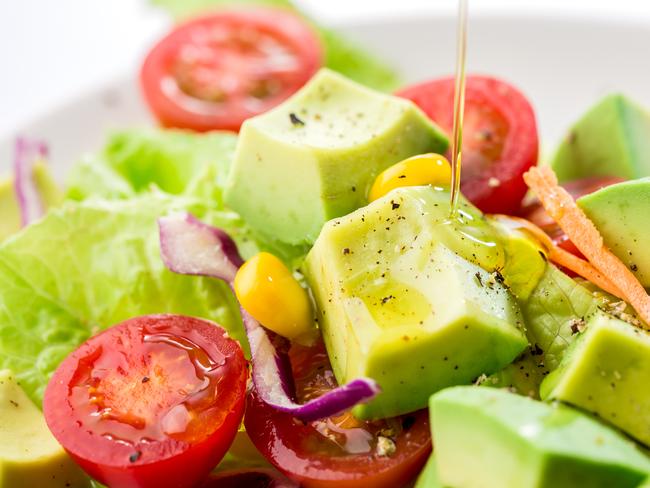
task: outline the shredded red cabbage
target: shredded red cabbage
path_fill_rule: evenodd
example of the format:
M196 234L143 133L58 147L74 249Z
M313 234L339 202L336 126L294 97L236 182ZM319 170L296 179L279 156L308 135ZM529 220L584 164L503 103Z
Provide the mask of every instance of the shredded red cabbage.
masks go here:
M379 393L380 388L374 380L367 378L360 378L326 393L304 404L297 404L293 399L293 378L286 353L274 343L275 337L255 320L244 308L240 306L241 313L251 351L252 361L252 375L254 386L263 401L276 409L289 413L304 421L311 421L332 416L352 408L356 404L370 400ZM243 262L232 239L223 230L212 227L200 221L188 213L179 213L158 219L162 259L168 268L176 273L208 276L224 280L232 287L236 272Z
M39 159L46 158L48 154L48 149L46 145L43 141L25 139L27 138L18 137L15 142L14 159L14 188L20 211L21 219L21 223L23 227L28 225L42 216L44 212L44 206L40 194L33 177L33 171L34 165Z

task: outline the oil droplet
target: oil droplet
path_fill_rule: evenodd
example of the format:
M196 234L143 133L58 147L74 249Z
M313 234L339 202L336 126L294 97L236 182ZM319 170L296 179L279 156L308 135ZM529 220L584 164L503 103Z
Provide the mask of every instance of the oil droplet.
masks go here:
M431 314L431 306L425 295L418 290L396 280L388 275L381 279L362 279L350 284L351 294L361 299L375 322L379 327L386 328L417 324L426 320Z

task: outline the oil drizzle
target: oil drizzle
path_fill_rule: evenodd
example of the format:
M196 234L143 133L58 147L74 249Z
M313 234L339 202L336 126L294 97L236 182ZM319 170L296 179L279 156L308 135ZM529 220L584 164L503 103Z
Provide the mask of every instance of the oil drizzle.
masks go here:
M457 42L457 54L454 99L454 103L451 164L452 164L451 199L451 217L456 217L460 188L461 172L463 128L463 121L465 98L465 74L466 56L468 0L459 0L458 7Z

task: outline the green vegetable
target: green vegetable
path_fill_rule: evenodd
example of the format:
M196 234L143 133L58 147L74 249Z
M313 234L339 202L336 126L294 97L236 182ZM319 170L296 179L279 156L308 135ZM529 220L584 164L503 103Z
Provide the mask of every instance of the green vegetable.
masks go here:
M176 275L166 270L160 257L156 218L170 211L187 209L203 219L226 229L242 244L246 234L238 217L233 213L212 211L196 199L153 194L124 201L89 200L82 203L69 203L50 212L46 217L0 245L0 367L13 369L29 396L39 404L49 376L67 354L92 334L130 317L153 313L179 313L211 319L221 324L236 338L245 344L237 307L227 286L216 280ZM246 242L250 252L251 242Z
M553 265L549 265L536 288L530 296L527 302L522 303L522 311L524 315L526 326L526 333L534 354L539 356L544 355L544 364L548 370L555 369L559 364L567 348L574 340L574 336L585 319L597 310L598 306L605 303L604 299L598 298L587 289L565 274Z
M106 146L100 154L87 156L74 166L69 175L66 196L68 200L82 201L88 199L124 200L144 194L158 194L165 193L195 198L214 211L224 209L222 194L236 145L237 137L234 133L227 132L195 133L177 130L145 129L131 129L115 133L110 136ZM239 233L245 234L250 245L239 246L241 254L246 257L259 250L265 250L276 254L294 269L298 268L308 249L302 246L292 246L260 237L252 232L243 222L238 221Z
M112 134L100 156L85 158L73 169L68 179L67 197L76 200L82 200L91 196L107 198L128 198L155 187L167 193L190 195L208 200L217 206L221 205L221 188L225 182L235 148L237 137L233 132L216 132L200 134L177 130L131 129Z
M325 66L371 88L386 91L392 91L400 85L400 77L392 68L366 51L344 37L330 29L323 28L312 22L321 36L325 49ZM190 17L214 8L235 5L258 5L296 9L293 3L288 0L151 0L153 4L157 5L169 11L174 18L179 19Z

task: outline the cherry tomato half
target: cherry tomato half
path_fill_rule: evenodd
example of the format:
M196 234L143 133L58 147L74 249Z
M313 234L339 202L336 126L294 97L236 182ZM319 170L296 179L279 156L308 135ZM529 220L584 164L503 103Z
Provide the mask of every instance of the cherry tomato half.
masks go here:
M546 232L552 239L555 244L572 253L582 258L583 255L550 216L546 212L544 208L536 197L525 203L521 212L522 216L536 225ZM593 176L561 184L575 199L594 192L607 186L623 181L623 179L613 176Z
M217 129L237 131L244 120L274 107L298 90L322 66L323 50L317 34L299 17L285 10L269 8L228 9L194 19L178 26L155 46L146 57L140 73L140 84L148 105L163 126L191 129L201 131Z
M291 488L299 486L286 478L275 470L266 468L253 468L251 469L243 469L212 474L199 488Z
M537 163L538 153L538 136L536 120L532 106L521 92L506 82L488 76L468 76L466 80L466 92L463 133L461 188L463 194L482 211L489 213L513 214L517 211L528 189L522 178L526 170ZM411 100L444 130L451 134L453 122L454 78L443 78L426 82L403 89L396 94Z
M247 364L239 344L228 337L225 330L212 322L176 315L154 315L130 319L91 338L66 358L56 371L45 392L44 413L49 428L65 449L90 476L111 487L128 488L179 488L196 486L222 458L233 440L243 415L247 376Z
M278 469L307 488L354 488L358 487L391 488L405 485L416 475L425 463L431 448L427 410L395 418L372 422L359 421L349 413L326 419L304 424L290 415L276 411L266 405L253 391L248 397L245 426L253 442L263 455ZM299 401L305 401L337 386L324 346L320 344L311 348L293 345L290 351L290 357L295 376L296 396Z

